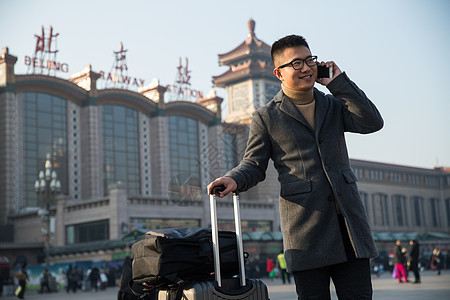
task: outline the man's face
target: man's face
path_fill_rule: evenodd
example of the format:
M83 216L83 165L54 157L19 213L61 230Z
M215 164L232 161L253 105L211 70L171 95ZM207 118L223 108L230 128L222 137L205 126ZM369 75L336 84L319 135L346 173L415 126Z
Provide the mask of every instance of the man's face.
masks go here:
M311 55L310 51L307 47L303 46L296 46L298 47L287 48L283 51L282 56L278 57L275 62L276 66L274 73L282 82L285 86L291 89L299 91L304 91L311 90L314 86L315 82L317 78L317 66L310 67L305 62L300 70L296 70L290 65L280 69L277 68L284 64L291 62L296 59L304 59Z

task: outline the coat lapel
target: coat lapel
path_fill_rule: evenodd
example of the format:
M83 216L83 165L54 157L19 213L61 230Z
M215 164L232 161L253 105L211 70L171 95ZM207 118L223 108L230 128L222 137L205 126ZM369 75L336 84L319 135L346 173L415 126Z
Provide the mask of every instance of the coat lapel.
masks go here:
M280 103L280 110L300 122L309 129L314 132L314 129L310 126L308 122L295 105L288 98L281 90L280 93L275 97L275 101ZM317 136L325 120L326 115L329 105L329 101L323 93L316 89L314 89L315 105L315 132Z
M316 136L318 136L325 120L326 115L329 107L329 101L325 95L323 93L316 89L314 89L314 95L316 103L315 106L315 122Z
M305 118L301 113L297 107L289 100L287 96L284 95L281 90L281 96L280 94L276 95L280 97L275 101L280 102L280 110L287 114L288 115L302 123L303 125L307 127L312 131L314 131L313 129Z

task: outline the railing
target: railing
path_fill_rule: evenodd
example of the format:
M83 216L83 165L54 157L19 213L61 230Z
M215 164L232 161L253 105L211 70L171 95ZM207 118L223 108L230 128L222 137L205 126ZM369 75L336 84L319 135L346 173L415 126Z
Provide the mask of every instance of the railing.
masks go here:
M204 203L203 204L204 199L182 199L160 198L128 197L128 204L131 205L161 206L162 207L179 206L186 207L193 206L202 207ZM274 209L274 203L268 200L242 201L241 199L240 203L241 209L259 209L268 210ZM233 203L228 199L217 199L217 207L233 207Z
M101 207L109 206L110 202L110 198L103 198L101 199L91 200L73 203L66 205L65 208L67 212L72 212Z

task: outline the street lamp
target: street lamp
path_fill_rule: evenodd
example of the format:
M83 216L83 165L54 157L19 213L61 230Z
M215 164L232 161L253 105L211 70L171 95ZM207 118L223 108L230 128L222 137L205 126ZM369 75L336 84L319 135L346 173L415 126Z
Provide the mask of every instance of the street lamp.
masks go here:
M52 169L52 165L50 159L47 159L45 163L45 170L40 170L38 178L35 183L35 190L37 194L38 199L41 197L45 197L45 210L40 210L39 214L41 217L43 222L46 222L45 243L45 256L46 268L49 269L49 251L51 235L50 234L50 203L54 196L60 192L61 184L57 177L56 171Z

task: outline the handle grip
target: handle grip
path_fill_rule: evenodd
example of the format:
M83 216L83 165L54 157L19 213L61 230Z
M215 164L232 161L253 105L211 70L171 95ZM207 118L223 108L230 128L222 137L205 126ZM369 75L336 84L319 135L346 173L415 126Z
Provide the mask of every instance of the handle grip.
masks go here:
M227 188L223 185L217 185L219 186L214 186L211 190L211 194L209 195L217 195L221 192L222 192ZM233 191L234 195L238 195L238 192L237 191Z
M219 186L214 186L211 191L211 195L215 195L220 193L221 192L222 192L227 188L223 185L217 185Z

